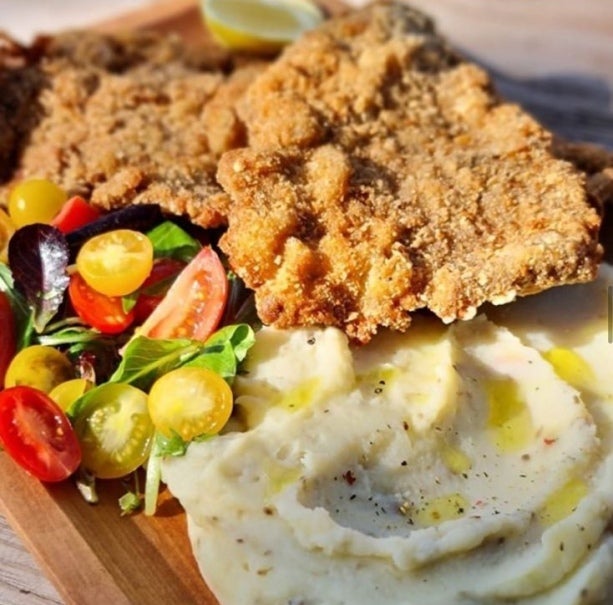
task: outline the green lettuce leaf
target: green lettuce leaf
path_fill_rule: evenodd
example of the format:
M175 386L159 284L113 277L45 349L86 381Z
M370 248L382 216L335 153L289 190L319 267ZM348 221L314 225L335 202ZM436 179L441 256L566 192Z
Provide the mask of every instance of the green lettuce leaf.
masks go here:
M202 367L214 371L231 384L238 371L238 367L255 341L255 334L248 324L238 324L222 328L211 336L206 342L203 354L197 356L184 364L191 367Z
M161 258L168 257L183 261L188 262L199 252L202 247L200 243L179 226L170 221L165 221L148 232L147 234L153 245L155 258Z
M34 312L29 306L24 296L15 287L13 275L9 266L4 263L0 263L0 290L8 296L14 316L17 329L17 350L20 350L31 344L35 336L34 317Z
M128 343L124 350L122 360L117 369L110 377L109 382L120 382L130 384L147 392L155 380L164 374L184 364L189 360L200 353L204 345L187 339L152 339L142 336L137 336Z
M230 382L237 373L239 363L244 359L249 349L256 340L252 328L244 323L225 327L214 333L205 343L187 339L152 339L142 336L137 336L127 344L123 353L123 358L117 369L110 378L110 382L121 382L130 384L145 391L150 389L155 380L170 371L182 366L203 367L213 370Z

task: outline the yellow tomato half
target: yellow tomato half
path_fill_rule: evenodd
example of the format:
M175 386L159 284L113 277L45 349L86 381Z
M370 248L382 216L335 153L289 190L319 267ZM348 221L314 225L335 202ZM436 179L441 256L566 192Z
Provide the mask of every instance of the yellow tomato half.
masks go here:
M78 272L91 288L107 296L123 296L135 291L141 286L150 273L153 265L153 245L147 236L137 231L126 229L119 229L101 234L92 238L83 244L77 256L76 262Z
M232 391L223 378L211 370L195 367L182 367L165 374L155 382L150 391L148 399L148 408L153 423L158 431L169 438L176 433L186 442L200 436L217 434L227 422L231 414L233 403Z

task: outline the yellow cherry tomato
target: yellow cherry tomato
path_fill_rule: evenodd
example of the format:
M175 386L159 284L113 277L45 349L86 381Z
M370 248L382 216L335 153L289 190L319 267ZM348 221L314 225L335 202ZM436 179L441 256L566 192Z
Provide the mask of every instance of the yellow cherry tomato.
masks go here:
M106 383L87 392L74 411L73 425L81 446L82 456L82 466L98 478L107 479L122 477L134 471L146 461L149 455L155 431L147 410L147 394L134 386L120 383Z
M36 388L46 393L50 393L57 385L74 377L74 372L72 364L66 355L50 346L38 345L33 345L20 350L8 366L4 383L5 388L16 386L28 386Z
M0 207L0 262L6 263L8 259L8 247L9 241L16 229L16 228L8 214Z
M186 442L200 436L217 434L228 421L233 407L233 396L230 387L222 377L209 369L194 367L182 367L165 374L155 382L150 391L148 399L148 410L154 425L159 432L168 437L176 433Z
M85 378L76 378L62 382L54 387L49 394L49 395L61 408L65 412L69 410L73 403L87 391L93 387L93 383Z
M79 274L91 288L107 296L124 296L138 289L149 275L153 265L153 245L147 236L139 232L128 229L120 229L100 234L92 238L83 244L77 256L76 263Z
M67 199L67 193L49 179L28 179L19 183L10 191L8 209L10 217L17 228L34 223L42 223L49 224L58 213Z

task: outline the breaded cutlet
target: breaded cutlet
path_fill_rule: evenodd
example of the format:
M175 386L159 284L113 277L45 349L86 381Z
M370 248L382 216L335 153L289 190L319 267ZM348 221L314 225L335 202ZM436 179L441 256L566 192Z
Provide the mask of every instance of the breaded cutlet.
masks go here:
M0 125L3 131L0 159L2 164L0 203L5 203L12 184L21 178L42 177L51 179L70 193L83 195L95 205L107 210L132 204L157 203L170 213L187 216L205 228L224 224L228 198L217 183L215 177L219 155L229 149L245 143L243 127L234 110L234 104L259 70L255 64L241 67L226 75L227 56L189 51L177 37L146 32L110 35L88 31L66 33L37 40L32 47L20 47L5 37L0 45Z
M552 155L552 135L521 108L498 98L486 73L450 48L426 16L399 2L381 2L331 20L294 43L253 82L241 103L239 112L247 127L249 147L222 155L217 178L231 197L228 229L220 243L234 271L255 291L258 313L265 323L284 328L300 325L334 325L344 330L353 341L366 342L382 327L405 331L415 310L428 309L447 322L473 317L483 302L501 303L557 285L593 280L603 251L597 240L601 216L586 191L586 175L571 164Z
M570 162L587 175L587 182L586 186L589 194L597 204L603 207L613 205L613 151L594 144L579 142L573 142L555 138L553 145L553 150L556 157L564 159Z
M600 240L604 248L604 260L613 264L613 151L604 148L594 144L562 140L556 139L554 143L554 149L556 156L566 159L586 173L587 180L586 185L589 195L601 209L602 217L602 223L600 231Z

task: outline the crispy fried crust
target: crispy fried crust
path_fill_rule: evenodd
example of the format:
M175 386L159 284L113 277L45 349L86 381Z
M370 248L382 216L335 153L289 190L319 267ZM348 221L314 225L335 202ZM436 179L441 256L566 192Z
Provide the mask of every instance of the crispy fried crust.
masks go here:
M3 93L0 103L0 122L9 134L3 141L0 154L5 169L0 178L48 177L70 192L82 194L106 210L134 203L158 203L169 212L190 217L193 221L206 227L224 224L228 198L214 179L220 153L244 143L244 129L234 110L234 104L259 70L255 65L242 67L227 77L223 71L227 57L189 53L177 38L144 32L110 36L87 32L75 32L39 40L32 48L22 49L21 63L15 48L6 42L5 59L0 65L0 82ZM11 185L9 181L0 191L0 201L5 199Z
M613 152L597 145L579 142L571 142L559 139L554 139L553 151L556 156L571 162L579 169L587 174L587 185L588 193L599 206L603 207L607 204L613 203Z
M572 142L557 139L554 144L554 151L557 157L563 158L571 162L581 170L585 171L587 176L587 189L590 196L600 208L603 216L600 234L600 240L604 248L604 258L608 263L613 263L613 152L593 144Z
M240 113L247 123L250 148L227 152L221 159L217 178L232 198L228 231L220 242L233 268L256 292L257 309L263 322L281 327L319 324L339 326L354 340L367 342L381 325L402 331L410 325L410 312L427 307L445 321L472 318L478 306L487 301L500 303L556 285L593 279L602 252L597 240L600 216L587 199L584 174L551 154L551 135L518 107L498 100L484 71L458 57L436 33L430 19L400 3L381 3L332 21L298 41L262 74L248 90Z

